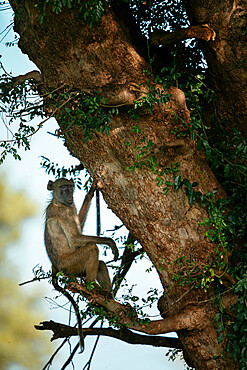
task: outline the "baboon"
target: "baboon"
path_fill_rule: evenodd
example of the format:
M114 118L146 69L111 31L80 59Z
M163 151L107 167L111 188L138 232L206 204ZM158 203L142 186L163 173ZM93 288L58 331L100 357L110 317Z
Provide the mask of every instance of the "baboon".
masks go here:
M73 200L74 184L73 179L69 180L62 178L54 182L48 181L47 189L53 191L53 197L46 210L45 235L45 243L47 252L52 264L54 272L62 271L66 274L74 274L77 276L84 276L87 283L97 280L107 291L111 291L111 284L108 271L106 265L103 261L99 261L98 256L99 252L96 243L110 246L114 255L115 262L118 257L118 250L115 243L112 238L82 235L82 229L84 225L91 201L93 197L95 188L95 184L93 184L85 198L82 206L78 215Z
M98 258L99 251L96 243L109 245L114 255L115 262L118 257L118 250L113 239L105 237L90 236L82 235L82 231L87 215L92 198L93 198L96 187L94 182L85 198L78 215L73 201L74 181L63 178L53 181L48 181L47 189L53 191L53 196L51 201L46 210L45 233L45 244L47 252L52 264L53 283L54 287L65 295L70 301L76 311L82 350L84 347L83 336L81 326L81 320L77 306L72 297L63 289L58 285L56 277L57 272L62 271L66 274L73 274L84 278L87 283L97 280L107 292L111 291L112 287L107 267L105 263Z

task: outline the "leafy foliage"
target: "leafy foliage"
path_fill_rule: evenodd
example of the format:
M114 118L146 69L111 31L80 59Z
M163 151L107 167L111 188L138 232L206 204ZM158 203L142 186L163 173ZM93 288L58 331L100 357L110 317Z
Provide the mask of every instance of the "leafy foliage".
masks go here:
M157 182L157 186L165 185L163 189L165 195L167 195L169 188L173 187L177 177L176 176L179 169L180 163L175 163L171 162L170 165L167 165L166 168L161 168L159 162L156 157L152 152L152 149L154 145L152 141L147 139L146 135L144 135L141 129L137 125L132 127L133 132L140 135L140 144L134 146L136 153L136 160L131 166L127 166L127 170L131 171L135 171L136 168L149 168L152 172L152 173L156 175L155 181ZM164 179L163 175L168 175L175 181L169 181ZM130 143L126 143L126 145L133 145Z
M212 115L210 125L208 120L204 120L203 109L201 102L203 96L207 104L214 104L214 93L207 87L203 81L204 77L200 76L193 88L189 93L189 103L191 111L195 113L192 116L191 134L197 145L197 149L205 151L205 156L212 170L218 178L228 194L228 198L215 203L211 209L212 213L209 219L204 221L204 225L208 227L207 236L211 240L217 244L218 266L222 272L224 271L233 276L237 279L237 283L232 288L239 298L232 310L231 316L221 306L220 300L217 300L220 312L215 316L218 323L219 343L226 337L228 340L227 349L232 357L240 363L240 369L246 369L247 350L245 333L247 329L246 322L246 281L247 261L245 257L247 244L246 242L247 214L247 198L246 194L247 186L247 171L246 160L247 144L246 140L235 127L230 134L224 128L224 122L219 121L216 114ZM214 281L217 276L213 273L206 278L207 283ZM221 277L218 282L222 284ZM223 287L219 287L222 294L222 291Z
M46 12L48 7L51 7L52 11L56 14L60 13L64 7L74 10L78 15L78 17L82 19L92 27L95 24L99 22L102 16L106 10L110 5L111 0L87 0L89 1L79 0L76 2L72 0L39 0L36 6L40 13L40 21L42 24L45 20Z
M34 126L33 119L36 116L43 118L44 116L44 112L42 102L32 81L28 81L15 85L12 81L12 75L8 74L0 62L0 69L2 73L0 77L0 92L1 102L0 100L1 117L6 129L8 139L0 141L0 145L3 149L0 158L0 164L2 164L8 154L11 154L15 159L20 160L21 158L18 152L18 149L23 148L26 150L30 150L30 141L32 136L43 126L43 121L36 127ZM17 122L18 128L15 132L12 127L16 125Z
M41 165L49 175L51 172L55 177L57 179L61 177L67 177L67 175L73 176L73 179L78 188L81 189L82 184L81 179L79 176L80 170L80 166L71 166L70 168L66 168L63 166L61 167L57 162L56 164L52 162L47 158L43 156L41 156Z
M246 369L246 356L247 350L245 333L247 328L246 323L246 277L247 265L246 258L242 258L247 246L246 240L247 216L247 200L246 193L247 187L246 140L237 129L233 128L230 134L224 128L224 122L220 122L216 114L211 115L210 121L204 117L204 104L214 104L214 92L208 88L204 81L205 77L201 75L189 75L186 84L180 75L177 80L182 82L178 85L186 94L188 107L191 113L191 124L188 128L188 133L195 142L198 150L205 152L205 157L213 171L228 194L228 198L220 201L213 200L216 194L210 192L204 196L196 191L196 183L192 184L178 175L175 179L174 184L175 190L184 185L190 204L198 200L208 208L209 218L201 223L207 228L206 237L217 245L216 250L216 261L212 264L209 259L202 272L198 271L196 265L193 266L193 261L185 261L183 258L177 261L181 266L182 275L176 277L184 283L193 284L207 290L211 284L217 282L220 295L225 291L222 282L222 277L226 272L236 278L238 282L232 288L238 297L238 302L233 306L231 316L221 306L221 299L217 300L220 312L215 318L218 323L219 343L226 337L228 340L227 349L230 355L240 362L240 369ZM191 271L188 276L186 271ZM174 75L174 69L170 72Z
M85 142L89 139L92 131L96 130L103 133L109 134L112 117L118 115L118 109L114 107L107 107L106 102L97 92L92 96L80 91L75 92L68 87L63 85L51 91L46 92L40 91L42 98L38 93L35 83L31 80L26 81L13 87L12 76L8 74L0 63L3 70L0 81L0 91L1 101L2 119L6 128L8 139L0 141L0 145L3 149L0 158L0 165L5 160L7 155L10 154L16 159L20 160L19 148L30 150L30 144L32 136L43 127L44 124L50 117L55 116L59 121L62 128L55 133L59 138L65 138L73 126L78 125L83 127L84 139ZM43 120L35 126L34 117L39 117ZM15 122L17 129L13 132L11 127ZM52 111L45 119L47 110Z
M185 92L188 106L191 113L191 123L189 127L185 127L184 133L190 136L196 142L197 150L205 152L205 157L213 171L229 195L227 200L215 201L215 193L209 192L204 196L196 190L197 183L192 184L186 179L182 179L179 173L175 174L172 183L175 190L183 187L191 206L196 201L202 202L209 211L209 219L202 222L207 229L205 236L217 245L216 250L217 261L213 262L209 259L202 271L198 271L197 266L193 265L193 261L185 261L182 255L177 261L181 266L183 272L181 276L176 277L185 284L195 283L199 287L207 290L212 283L218 283L220 292L224 291L222 284L222 277L226 272L236 278L238 282L232 288L238 296L238 300L233 309L230 321L226 312L220 311L221 322L229 322L223 330L228 339L227 349L234 358L240 362L240 369L246 369L246 355L247 351L246 340L246 279L247 263L242 254L247 246L245 241L247 212L246 206L247 202L246 192L247 188L246 140L236 128L230 133L225 130L226 125L218 119L216 112L209 118L204 114L205 106L214 104L216 98L214 92L208 88L205 82L205 69L206 65L196 41L192 40L186 46L182 43L173 47L170 51L173 58L165 65L159 68L159 75L163 83L167 86L176 85ZM138 15L138 4L135 11L142 28L146 26L146 31L152 27L166 29L169 25L174 31L187 23L181 24L181 17L183 22L188 22L183 10L168 1L159 6L152 2L153 7L158 6L161 16L161 20L150 15L154 8L142 5ZM135 147L139 152L137 157L138 161L135 166L142 164L146 154L147 146ZM161 12L161 6L171 7L171 12L176 16L170 16L169 10ZM150 62L155 64L155 59L151 59ZM219 328L220 342L222 333ZM220 299L218 305L221 310ZM157 165L153 156L152 160ZM185 271L190 271L189 276ZM183 1L179 5L183 7Z
M78 125L83 127L84 141L86 142L90 137L91 132L94 130L104 133L109 134L110 126L113 115L117 115L118 111L115 107L111 108L105 108L106 101L102 99L100 95L96 92L94 96L90 96L83 92L71 93L68 87L58 97L55 93L53 97L55 106L58 111L56 116L61 125L61 130L57 131L59 136L65 137L69 131L73 126Z

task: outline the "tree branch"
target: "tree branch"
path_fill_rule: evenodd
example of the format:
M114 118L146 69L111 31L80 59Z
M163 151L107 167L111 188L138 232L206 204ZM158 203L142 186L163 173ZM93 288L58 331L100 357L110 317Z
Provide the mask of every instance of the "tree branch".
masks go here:
M39 83L41 83L43 81L41 73L38 71L34 70L22 75L20 75L12 78L13 87L17 86L19 84L27 80L32 79Z
M171 316L161 320L156 320L145 323L139 319L136 313L130 305L123 305L113 299L110 299L99 293L95 289L90 291L87 289L86 285L80 284L77 282L72 282L67 285L68 289L74 293L79 293L88 299L94 305L99 305L105 308L109 317L118 319L118 323L136 331L154 335L157 334L162 334L184 330L202 329L206 325L207 319L206 321L207 316L205 310L199 307L188 308L179 314Z
M115 288L114 289L114 293L116 293L118 289L130 268L133 262L137 256L141 253L140 250L134 251L129 247L130 244L134 244L135 240L136 240L134 237L130 232L126 241L125 246L124 252L121 258L121 265L113 279L112 284L113 286L116 282L117 283Z
M150 336L143 335L134 333L128 329L124 328L118 330L110 328L83 328L84 338L88 335L101 335L111 337L125 342L130 344L134 344L151 345L155 347L167 347L171 348L182 349L182 345L179 339L170 337ZM51 339L51 341L61 338L73 336L78 336L77 328L68 326L63 324L52 321L45 321L40 323L40 325L35 325L36 330L53 330L53 336Z
M23 75L19 75L11 79L10 82L6 83L5 88L6 89L5 93L11 90L15 87L27 80L32 79L41 84L43 81L43 79L41 74L39 71L33 70ZM5 94L0 94L0 98L2 98L4 95Z
M216 35L215 31L206 24L202 25L192 26L191 27L185 28L175 32L164 31L162 30L156 30L152 33L151 38L151 43L153 44L160 45L158 44L166 45L173 44L186 39L191 38L198 38L206 41L210 41L210 40L214 41L216 37Z

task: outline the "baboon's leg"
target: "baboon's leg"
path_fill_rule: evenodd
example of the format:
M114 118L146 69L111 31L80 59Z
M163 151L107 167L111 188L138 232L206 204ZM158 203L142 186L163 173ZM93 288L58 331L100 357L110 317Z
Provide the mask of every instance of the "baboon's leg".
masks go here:
M84 274L86 282L95 281L97 277L98 268L99 264L98 257L99 252L96 244L90 242L81 247L74 252L73 253L62 256L61 260L57 268L59 271L63 270L67 274L71 274L80 275Z
M86 257L85 266L85 279L86 283L88 283L92 281L96 281L97 277L97 274L99 266L99 251L97 245L94 243L87 243L88 246L89 244L90 249Z
M97 278L98 282L102 284L103 288L107 290L109 292L111 291L112 287L111 281L109 275L107 267L104 261L99 261L99 265L98 269Z

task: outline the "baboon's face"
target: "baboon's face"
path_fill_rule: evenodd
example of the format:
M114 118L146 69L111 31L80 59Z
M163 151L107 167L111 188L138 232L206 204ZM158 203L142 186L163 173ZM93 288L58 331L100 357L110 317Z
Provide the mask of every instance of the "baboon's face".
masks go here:
M47 187L48 190L52 190L53 192L53 197L61 203L67 206L72 206L73 202L74 182L73 179L69 180L64 178L62 178L55 181L56 182L49 181Z
M56 198L63 204L70 206L73 204L73 199L74 185L70 184L63 184L59 186L57 190L57 194Z

